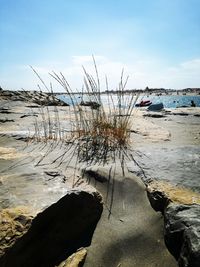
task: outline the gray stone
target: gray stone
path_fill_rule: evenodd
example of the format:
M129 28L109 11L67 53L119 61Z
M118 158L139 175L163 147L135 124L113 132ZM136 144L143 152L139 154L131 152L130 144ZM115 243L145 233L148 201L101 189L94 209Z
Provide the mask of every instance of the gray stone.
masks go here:
M165 193L159 190L153 189L148 185L147 188L147 195L149 200L152 207L155 211L159 211L163 213L166 206L168 205L169 201L169 200Z
M167 246L169 250L174 256L177 260L180 267L200 267L200 206L196 204L190 205L170 204L166 209L164 214L165 226L165 241Z

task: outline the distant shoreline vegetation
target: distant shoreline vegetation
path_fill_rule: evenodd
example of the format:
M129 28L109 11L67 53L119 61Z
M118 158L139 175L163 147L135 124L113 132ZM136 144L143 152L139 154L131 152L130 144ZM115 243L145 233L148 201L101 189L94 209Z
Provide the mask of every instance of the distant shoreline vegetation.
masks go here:
M149 95L154 94L161 94L165 95L176 94L191 94L200 95L200 88L193 88L175 89L155 88L150 88L146 87L145 89L125 89L123 92L123 94L137 94L135 95L141 94L145 94ZM98 93L103 94L118 94L120 93L119 90L104 90L106 91L101 91ZM78 95L83 95L94 94L93 92L89 92L77 91L71 91L71 94ZM34 92L34 91L38 92L38 90L26 90L20 89L22 90L16 90L8 89L4 90L0 85L0 91L13 91ZM67 94L66 90L62 92L46 92L47 94L52 95L60 95Z
M154 94L164 94L162 95L175 94L195 94L200 95L200 88L193 88L177 89L173 89L155 88L148 88L148 87L145 89L127 89L123 91L123 94L137 94L135 95L141 94L145 94L149 95ZM120 93L119 90L104 90L106 91L101 91L100 94L118 94ZM81 92L71 92L72 94L76 94L80 95L84 94L85 95L90 94L87 92L83 92L79 91ZM58 95L63 94L68 94L65 92L56 92L54 93ZM92 92L89 93L92 94Z

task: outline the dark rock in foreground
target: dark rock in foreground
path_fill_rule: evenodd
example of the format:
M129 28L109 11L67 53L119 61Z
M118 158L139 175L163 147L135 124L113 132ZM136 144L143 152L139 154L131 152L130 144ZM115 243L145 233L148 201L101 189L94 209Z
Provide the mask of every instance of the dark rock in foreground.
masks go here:
M194 205L190 205L170 204L165 211L164 215L165 225L165 241L167 246L169 250L174 256L177 260L180 267L200 267L200 206L195 204Z
M71 191L56 203L52 205L34 218L28 231L20 238L16 242L11 248L7 250L0 260L0 266L3 267L28 267L51 267L57 265L81 247L88 246L90 245L92 236L97 223L101 215L103 208L102 199L99 193L95 191L86 192L84 191L74 190Z
M176 259L180 267L195 267L199 266L200 260L200 207L199 203L200 199L199 194L193 192L188 189L184 188L179 188L170 184L166 182L157 181L153 181L148 184L147 189L147 195L152 206L154 210L162 212L164 215L165 241L168 248L171 253Z

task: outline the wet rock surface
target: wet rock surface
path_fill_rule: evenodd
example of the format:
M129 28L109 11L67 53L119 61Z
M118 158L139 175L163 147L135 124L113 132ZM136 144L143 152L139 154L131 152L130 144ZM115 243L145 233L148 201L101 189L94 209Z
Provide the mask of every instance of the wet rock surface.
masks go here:
M39 214L33 219L30 227L27 232L12 245L0 259L0 267L7 267L13 266L18 267L23 267L27 266L34 267L36 266L41 267L51 267L56 265L69 256L81 247L88 246L90 245L93 232L100 217L103 209L102 199L100 194L93 190L87 191L89 192L78 190L72 190L57 202L52 205ZM26 222L25 218L21 217L20 220Z
M165 211L164 215L165 225L165 241L167 246L169 250L174 256L177 260L180 267L198 267L200 262L200 206L195 204L194 205L190 205L170 204Z

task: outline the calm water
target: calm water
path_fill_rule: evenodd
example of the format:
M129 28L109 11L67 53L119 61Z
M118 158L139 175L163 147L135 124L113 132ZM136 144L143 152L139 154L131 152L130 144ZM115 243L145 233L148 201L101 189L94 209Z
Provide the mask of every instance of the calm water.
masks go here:
M157 103L161 102L163 103L165 108L174 108L184 106L190 106L191 104L191 100L193 100L196 105L196 106L200 107L200 96L190 96L180 95L182 96L176 95L172 95L174 96L155 96L143 97L144 100L147 100L145 99L152 101L152 103Z
M140 96L138 99L137 103L138 103L142 100L149 100L154 104L162 102L163 103L165 108L175 108L183 106L190 106L191 104L191 100L193 100L197 107L200 107L200 96L192 96L184 95L178 96L180 95L160 96L153 96L149 95L151 96ZM64 95L60 95L59 98L71 105L72 103L71 99L68 96ZM111 102L111 97L108 101L108 96L106 95L101 95L101 99L104 104L106 105L110 102L109 101ZM76 95L74 98L75 103L79 104L81 102L82 98L81 96ZM117 104L117 97L116 95L112 95L113 102ZM83 100L85 101L89 100L87 96L84 96ZM125 94L124 99L127 99L131 96L126 95ZM96 100L91 97L90 101L94 101ZM126 108L126 106L123 107Z

